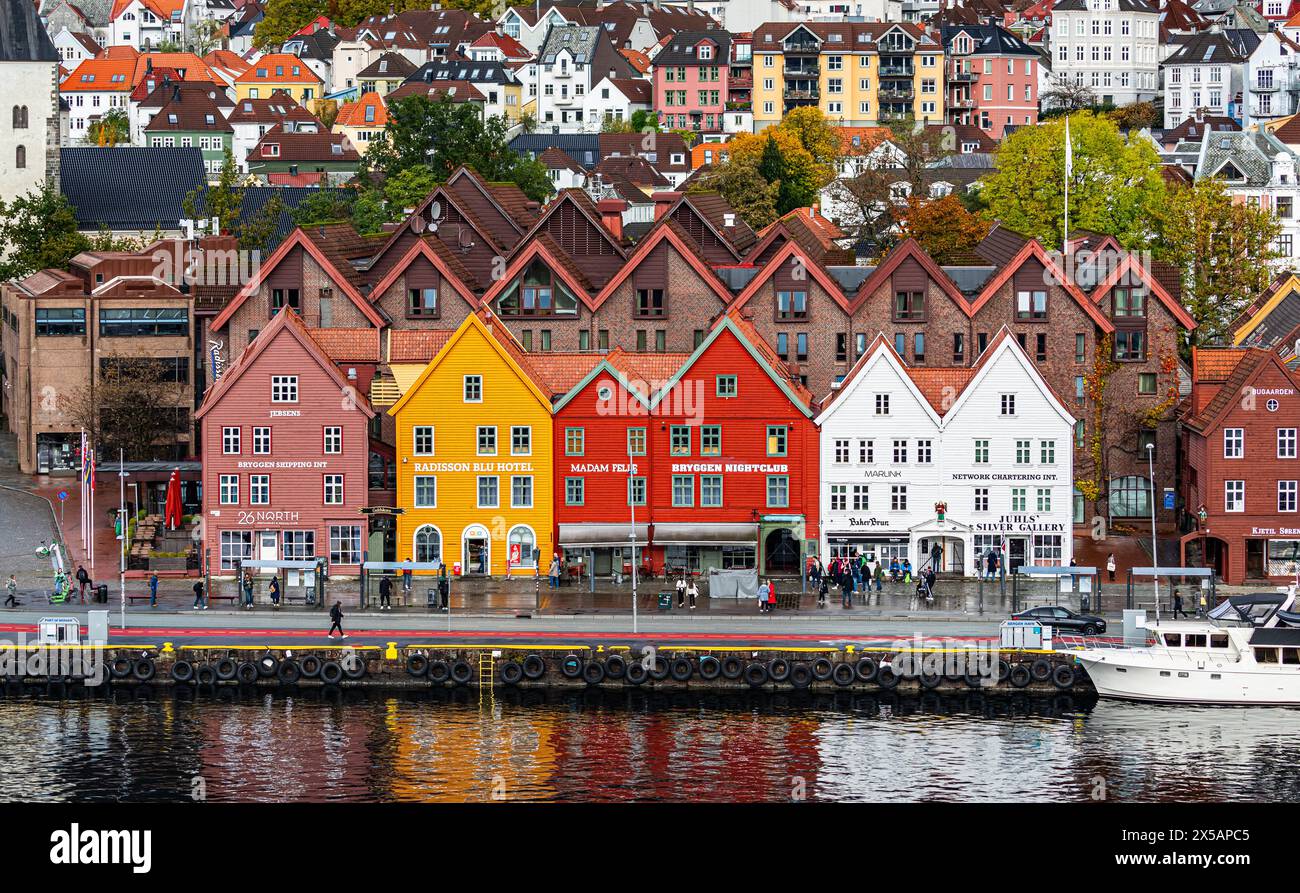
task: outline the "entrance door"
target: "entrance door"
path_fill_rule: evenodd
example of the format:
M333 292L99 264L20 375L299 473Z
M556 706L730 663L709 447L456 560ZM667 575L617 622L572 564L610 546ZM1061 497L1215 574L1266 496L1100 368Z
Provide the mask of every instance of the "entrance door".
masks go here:
M463 554L465 563L463 571L464 575L490 575L490 539L486 529L482 527L471 527L465 532Z
M1265 541L1261 539L1246 539L1246 578L1259 579L1266 577L1264 558L1265 550Z
M1008 542L1009 546L1008 572L1013 573L1020 567L1026 564L1027 546L1027 540L1023 538L1009 538Z
M258 559L264 561L274 561L278 559L278 534L273 531L263 531L258 533ZM276 570L272 568L261 568L259 574L276 574Z
M798 542L794 539L792 531L786 527L770 532L765 541L765 569L767 573L788 574L797 574L799 570L799 555Z

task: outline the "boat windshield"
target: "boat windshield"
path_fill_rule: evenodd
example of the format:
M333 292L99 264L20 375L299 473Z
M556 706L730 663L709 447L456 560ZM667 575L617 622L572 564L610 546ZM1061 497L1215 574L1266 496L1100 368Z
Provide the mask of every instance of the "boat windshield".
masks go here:
M1230 596L1209 612L1210 619L1214 620L1245 623L1258 626L1265 622L1283 603L1286 597L1277 593L1258 593Z

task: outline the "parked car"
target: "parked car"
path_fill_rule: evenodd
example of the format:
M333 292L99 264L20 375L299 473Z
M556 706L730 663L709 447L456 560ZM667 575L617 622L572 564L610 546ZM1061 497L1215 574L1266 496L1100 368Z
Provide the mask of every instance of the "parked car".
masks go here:
M1011 616L1014 620L1030 620L1049 625L1058 630L1066 630L1086 636L1103 634L1106 630L1106 622L1103 618L1092 615L1080 614L1060 606L1041 606L1027 609Z

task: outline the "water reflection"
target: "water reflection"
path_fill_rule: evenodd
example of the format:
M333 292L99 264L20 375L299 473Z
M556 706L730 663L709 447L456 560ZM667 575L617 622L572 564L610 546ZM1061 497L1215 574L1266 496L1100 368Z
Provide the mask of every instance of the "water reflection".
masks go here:
M657 694L649 691L505 692L482 706L473 690L384 695L315 691L281 694L139 689L97 694L76 687L47 693L7 692L0 700L0 797L6 800L184 800L201 788L210 801L464 801L505 800L759 802L799 798L834 801L1025 801L1106 799L1200 801L1297 799L1300 779L1293 729L1297 713L1286 709L1188 709L1058 698L990 697L980 693L910 698L886 691L873 694Z

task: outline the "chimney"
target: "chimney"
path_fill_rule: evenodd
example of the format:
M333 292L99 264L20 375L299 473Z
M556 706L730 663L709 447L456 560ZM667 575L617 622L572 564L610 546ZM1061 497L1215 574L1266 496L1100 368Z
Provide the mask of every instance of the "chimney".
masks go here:
M1195 120L1198 123L1204 120L1204 107L1197 107L1194 114Z
M735 228L736 222L736 214L733 212L725 212L723 218L724 228L730 230Z
M672 205L681 197L682 193L678 192L654 192L651 197L655 205L655 221L661 219Z
M596 203L596 208L600 212L602 224L617 240L622 240L622 214L628 208L628 203L622 199L602 199Z

